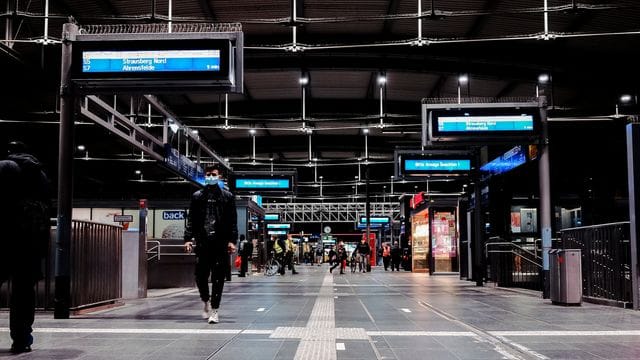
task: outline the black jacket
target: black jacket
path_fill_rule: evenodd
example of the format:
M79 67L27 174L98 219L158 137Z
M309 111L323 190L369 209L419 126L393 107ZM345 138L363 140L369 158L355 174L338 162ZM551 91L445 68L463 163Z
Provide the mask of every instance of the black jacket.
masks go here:
M237 216L234 196L229 191L221 189L216 185L210 186L208 185L193 194L191 200L184 237L185 242L195 239L196 243L196 254L205 251L215 254L227 254L227 244L230 242L236 244L238 234L237 227Z
M364 255L369 255L371 251L370 252L370 247L368 243L364 242L366 243L359 242L356 248L357 253Z

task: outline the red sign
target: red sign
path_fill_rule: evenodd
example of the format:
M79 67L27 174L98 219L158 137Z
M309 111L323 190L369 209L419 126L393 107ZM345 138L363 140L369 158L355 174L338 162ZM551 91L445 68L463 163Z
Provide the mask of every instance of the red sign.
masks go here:
M414 209L416 208L425 201L425 199L424 192L420 192L412 196L410 203L410 207Z
M139 205L140 209L144 209L147 208L147 199L140 199L139 201Z

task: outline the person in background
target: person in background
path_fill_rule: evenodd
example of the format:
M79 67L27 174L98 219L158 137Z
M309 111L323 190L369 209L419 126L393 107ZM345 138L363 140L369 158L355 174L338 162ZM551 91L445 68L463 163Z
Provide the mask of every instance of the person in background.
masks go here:
M389 244L390 243L384 243L382 247L382 258L383 260L384 270L387 271L391 261L391 248Z
M0 225L3 248L0 254L0 285L7 280L11 280L10 317L10 336L13 342L10 351L15 354L29 352L33 343L32 328L35 317L35 284L43 278L42 261L48 251L50 232L50 183L41 163L36 157L29 153L25 145L20 142L11 142L8 147L7 160L0 161Z
M251 258L253 251L253 246L252 242L251 242L246 239L243 233L240 237L238 256L242 257L241 258L241 265L239 277L245 277L248 269L249 262Z
M337 254L335 250L333 245L332 245L328 253L329 264L331 267L336 260L337 262Z
M364 272L368 272L369 258L371 251L370 247L365 238L363 237L360 242L357 246L355 250L357 252L359 267L359 271Z
M344 274L344 272L346 265L347 253L343 243L341 241L338 246L338 249L336 255L336 260L334 264L330 269L331 273L336 267L340 266L340 274Z
M394 271L394 269L399 272L401 260L401 249L400 249L397 241L394 241L393 246L391 250L392 271Z
M264 260L264 244L261 240L257 239L253 240L252 264L252 266L256 266L256 270L259 274L262 270L262 264Z
M317 245L315 251L315 255L317 266L321 266L321 265L323 261L323 255L324 250L322 246L321 245Z
M296 246L293 241L292 235L288 235L285 241L285 262L287 266L287 268L291 270L293 275L294 274L298 274L298 273L295 268L294 259L294 254L296 250Z
M230 270L230 254L236 251L237 231L237 216L234 196L224 186L224 175L221 167L216 165L205 168L205 187L192 195L184 238L184 250L189 253L193 251L195 242L196 264L195 275L200 297L204 304L203 316L211 324L220 322L218 311L223 290L225 277ZM209 291L208 282L210 275L212 280L211 293Z

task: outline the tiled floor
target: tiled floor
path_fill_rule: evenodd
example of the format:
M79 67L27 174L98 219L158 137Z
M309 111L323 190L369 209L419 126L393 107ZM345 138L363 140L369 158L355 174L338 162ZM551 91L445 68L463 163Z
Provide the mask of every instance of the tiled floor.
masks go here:
M537 293L515 292L487 286L480 288L455 276L432 276L402 272L385 272L376 267L372 273L329 274L326 267L298 266L299 275L266 277L259 275L235 279L225 285L219 324L209 325L201 317L202 304L195 289L152 290L148 299L126 301L126 305L65 320L54 320L51 313L37 313L33 352L16 356L9 355L8 312L0 312L0 358L27 359L282 359L598 359L640 359L640 312L584 303L582 307L560 307L540 298Z

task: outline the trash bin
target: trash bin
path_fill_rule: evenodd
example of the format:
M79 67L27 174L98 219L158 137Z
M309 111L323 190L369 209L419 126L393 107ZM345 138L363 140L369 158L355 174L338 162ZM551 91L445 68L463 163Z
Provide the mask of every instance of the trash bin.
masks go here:
M550 297L553 304L560 305L581 305L582 299L582 282L581 253L581 249L553 249L549 251L550 271Z

